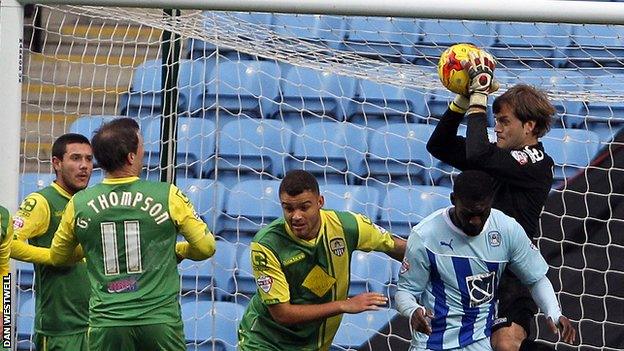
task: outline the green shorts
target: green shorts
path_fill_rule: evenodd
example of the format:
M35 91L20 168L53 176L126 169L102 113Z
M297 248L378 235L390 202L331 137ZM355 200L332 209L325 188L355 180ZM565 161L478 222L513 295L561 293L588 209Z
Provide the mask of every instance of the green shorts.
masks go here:
M35 341L36 349L40 351L64 351L69 350L84 351L88 351L88 347L87 332L75 334L70 335L56 336L45 335L37 332L34 339Z
M181 321L177 323L111 327L90 327L88 333L89 351L138 351L142 350L159 351L185 351L186 349L183 327L183 323Z

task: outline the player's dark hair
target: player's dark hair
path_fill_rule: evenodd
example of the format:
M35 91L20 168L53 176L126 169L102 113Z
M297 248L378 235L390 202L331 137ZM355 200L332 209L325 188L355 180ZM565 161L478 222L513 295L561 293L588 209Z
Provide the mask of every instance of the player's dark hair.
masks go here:
M475 202L489 200L494 197L494 185L493 187L494 180L490 175L482 171L476 170L468 170L459 174L454 181L453 192L454 196L464 202Z
M83 135L74 133L68 133L62 135L55 140L52 146L52 156L62 160L64 155L67 150L67 145L76 143L79 144L85 144L90 145L88 138Z
M139 126L137 122L130 118L118 118L102 125L96 132L92 139L92 144L94 156L101 168L108 172L113 172L125 166L128 153L136 153L138 148L139 142L138 131L139 133Z
M496 114L500 112L502 105L506 105L512 110L514 114L523 124L529 121L535 121L535 126L532 133L539 138L545 135L550 129L552 123L552 119L556 112L555 108L550 102L545 92L531 86L523 84L518 84L509 89L504 93L495 99L493 103L493 112Z
M296 196L306 191L310 191L317 195L321 194L320 193L319 186L317 181L315 177L310 173L306 171L302 170L292 170L287 172L282 181L279 188L279 194L285 193L291 196Z

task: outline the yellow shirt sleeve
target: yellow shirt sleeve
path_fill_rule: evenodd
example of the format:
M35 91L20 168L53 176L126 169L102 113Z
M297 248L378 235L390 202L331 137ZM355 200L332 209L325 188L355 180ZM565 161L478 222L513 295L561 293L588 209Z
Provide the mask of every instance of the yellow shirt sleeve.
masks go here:
M3 233L2 241L0 244L0 277L6 276L10 270L9 261L10 257L11 245L13 238L13 224L12 220L9 215L9 218L7 218L8 222L6 229L6 233ZM0 223L4 220L0 218Z
M33 193L25 198L14 217L14 234L11 253L11 257L18 260L40 264L51 264L48 249L28 244L29 239L38 237L46 233L49 226L51 216L47 200L45 197L37 193Z
M204 222L200 218L194 209L189 199L175 185L171 185L169 195L169 204L170 214L173 221L178 229L185 238L187 242L180 242L176 244L176 255L196 261L207 259L215 253L215 241L214 237Z
M59 225L52 241L49 254L52 265L58 265L69 264L74 261L74 251L78 243L75 233L75 211L73 197L68 203L65 209Z
M395 245L392 234L383 228L375 224L366 216L359 214L354 214L358 225L359 235L357 249L366 252L373 250L374 251L389 252L393 250Z
M252 268L258 289L257 290L263 302L268 305L283 303L290 301L289 285L283 272L279 261L272 251L259 243L253 242L250 245L250 249Z

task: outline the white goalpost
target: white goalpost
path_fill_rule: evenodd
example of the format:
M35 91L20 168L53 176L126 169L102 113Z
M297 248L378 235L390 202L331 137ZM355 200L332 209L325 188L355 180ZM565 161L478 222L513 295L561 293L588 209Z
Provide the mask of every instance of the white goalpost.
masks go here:
M0 104L5 114L0 149L6 166L0 174L0 204L14 211L23 197L51 182L50 146L56 137L71 130L89 136L101 123L123 115L138 120L146 143L144 179L158 180L162 173L184 190L218 239L217 256L208 261L181 263L181 299L188 349L235 348L236 322L256 287L250 271L249 243L254 233L282 213L276 196L279 179L290 169L307 169L317 176L328 207L364 213L378 224L400 235L407 235L411 226L436 209L447 205L455 170L430 156L424 145L452 96L439 83L435 66L440 53L451 44L468 41L493 53L499 60L495 73L503 91L521 81L545 90L559 111L552 130L543 139L545 149L555 160L555 183L541 217L539 245L551 268L549 274L564 310L578 327L580 344L574 347L561 343L546 330L540 314L534 335L562 350L620 350L624 344L624 266L619 259L624 252L624 198L624 160L620 161L624 122L624 3L589 1L469 1L443 0L425 3L414 1L307 1L294 3L281 0L225 1L177 0L71 0L23 1L0 1ZM408 342L404 323L391 308L378 313L345 316L332 350L404 350ZM353 292L367 290L395 293L398 266L386 258L359 254L352 268ZM14 300L17 348L29 350L32 340L32 279L28 264L13 269L17 288ZM101 181L103 175L96 169L91 184Z

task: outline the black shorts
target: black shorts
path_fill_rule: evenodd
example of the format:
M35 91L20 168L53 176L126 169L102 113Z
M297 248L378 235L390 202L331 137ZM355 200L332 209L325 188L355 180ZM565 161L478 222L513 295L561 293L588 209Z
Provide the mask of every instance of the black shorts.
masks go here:
M497 317L494 322L492 328L492 332L495 332L497 329L511 326L511 323L515 323L521 326L527 334L527 338L531 333L531 322L538 309L531 296L529 289L521 283L517 277L507 268L502 275L498 290L498 300Z

